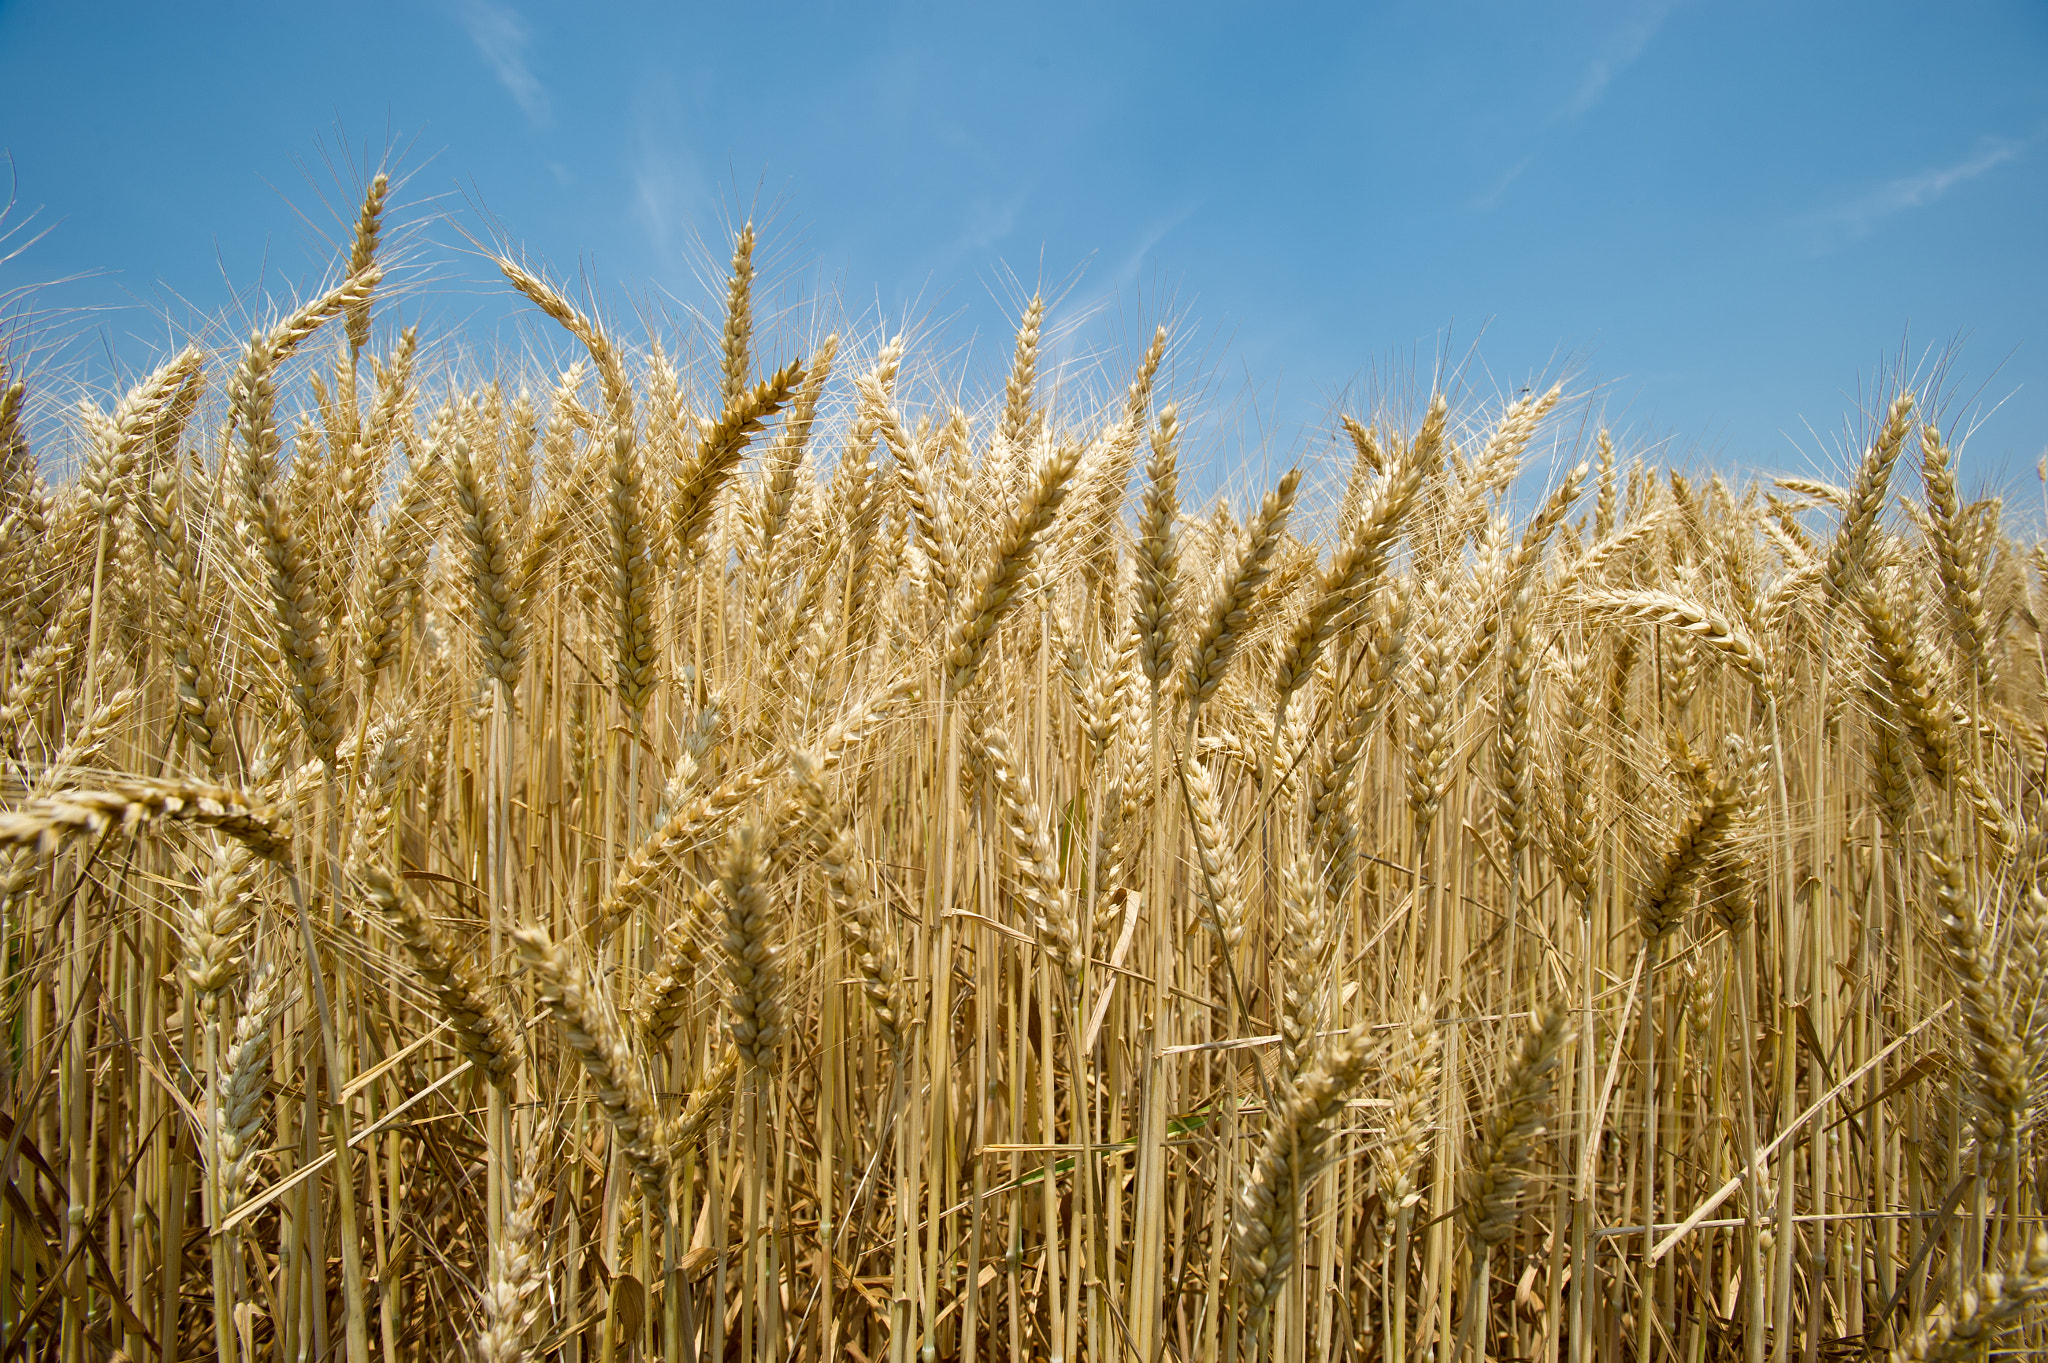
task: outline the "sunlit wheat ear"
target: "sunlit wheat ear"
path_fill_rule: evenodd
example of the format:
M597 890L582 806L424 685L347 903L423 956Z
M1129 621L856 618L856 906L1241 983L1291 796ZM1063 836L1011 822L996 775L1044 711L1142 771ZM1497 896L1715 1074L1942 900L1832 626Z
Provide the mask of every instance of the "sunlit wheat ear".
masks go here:
M1938 427L1926 424L1921 428L1922 478L1926 494L1929 537L1947 603L1977 682L1988 690L1997 683L1997 661L1994 655L1996 629L1985 602L1981 567L1958 496L1950 450Z
M1710 777L1708 785L1700 793L1666 847L1656 873L1639 895L1636 908L1638 926L1646 942L1658 942L1679 926L1714 863L1728 843L1738 835L1750 810L1738 781Z
M1283 941L1277 958L1282 1070L1286 1085L1298 1083L1307 1073L1318 1049L1318 1035L1324 1019L1324 967L1333 946L1332 933L1336 917L1324 900L1321 883L1305 852L1283 867L1280 899Z
M1025 309L1016 337L1013 360L1005 391L1003 412L997 439L1010 460L1021 458L1030 443L1036 414L1035 406L1039 347L1044 311L1043 299L1035 294Z
M1547 1125L1559 1056L1572 1031L1571 1015L1565 1009L1547 1004L1537 1009L1481 1125L1479 1138L1471 1152L1459 1184L1461 1220L1476 1243L1490 1247L1511 1235L1518 1217L1521 1188L1528 1174L1532 1141Z
M1362 1037L1349 1034L1329 1040L1313 1067L1276 1109L1267 1114L1265 1131L1249 1176L1238 1194L1231 1236L1234 1265L1246 1305L1246 1329L1255 1340L1269 1327L1271 1310L1293 1269L1303 1187L1321 1168L1320 1151L1364 1070L1370 1049Z
M1425 480L1436 472L1437 447L1427 446L1408 450L1379 482L1365 493L1354 520L1342 527L1343 536L1328 565L1321 572L1310 609L1299 618L1279 651L1276 669L1278 704L1284 707L1291 696L1307 682L1324 647L1340 627L1351 623L1358 607L1383 581L1405 518Z
M1196 892L1201 925L1217 937L1222 950L1229 952L1241 942L1245 931L1245 910L1233 838L1223 816L1213 776L1202 762L1191 758L1182 765L1182 783L1188 803L1196 860Z
M647 1054L656 1054L682 1023L705 953L698 934L709 933L716 902L715 889L701 886L690 898L680 920L663 932L664 944L656 966L641 978L627 1013L637 1022Z
M1954 1363L1987 1357L1999 1335L2022 1321L2029 1310L2048 1298L2048 1233L2036 1232L2023 1255L2016 1250L2002 1270L1986 1272L1955 1301L1942 1303L1917 1322L1906 1343L1891 1353L1893 1363Z
M479 1363L520 1363L527 1356L526 1337L541 1308L545 1276L536 1212L540 1185L536 1150L530 1147L521 1152L521 1172L513 1186L512 1205L499 1236L491 1242L491 1265L481 1304L484 1325L476 1350Z
M659 1195L668 1173L666 1134L641 1059L634 1052L600 985L568 947L553 943L543 930L523 929L512 933L522 962L533 975L540 998L558 1022L565 1042L592 1082L598 1106L614 1132L625 1162L650 1196Z
M109 782L90 789L71 789L32 799L0 814L0 845L30 846L47 853L73 839L102 833L114 828L145 830L168 824L186 824L217 829L266 859L290 862L292 837L280 814L250 793L196 781L133 778Z
M214 1017L223 995L235 986L244 971L244 938L253 919L253 894L258 868L257 860L247 846L233 842L212 847L198 890L177 918L183 953L181 973L203 1016Z
M666 1137L675 1156L679 1157L700 1138L722 1112L730 1106L741 1067L741 1059L737 1047L728 1045L720 1052L720 1058L691 1094Z
M1835 536L1829 544L1821 574L1822 589L1831 603L1853 602L1856 583L1867 571L1871 561L1872 535L1887 498L1891 475L1908 432L1915 399L1910 392L1901 392L1892 402L1861 463L1855 485L1845 500Z
M258 1144L271 1077L273 1015L287 984L285 973L267 962L252 971L230 1044L222 1058L217 1093L218 1130L215 1135L215 1153L220 1175L223 1215L231 1211L245 1198L265 1150Z
M1995 1169L2005 1161L2027 1115L2029 1059L1998 984L2000 965L1968 885L1952 832L1946 822L1937 822L1928 837L1927 855L1949 968L1953 975L1976 1064L1967 1072L1978 1110L1975 1123L1985 1169Z
M1178 579L1178 410L1170 403L1161 412L1152 438L1146 485L1133 546L1136 562L1133 626L1138 642L1138 664L1147 681L1157 689L1174 666L1174 602Z
M769 869L769 851L761 828L749 822L740 826L729 839L720 872L720 887L723 897L725 968L730 983L728 1029L743 1060L754 1070L773 1069L785 1028L781 950L772 916L773 905L766 881Z
M1435 1126L1433 1102L1440 1089L1441 1037L1426 1005L1417 1007L1415 1020L1399 1030L1385 1072L1388 1104L1386 1119L1373 1154L1376 1187L1381 1207L1382 1251L1392 1248L1398 1213L1417 1204L1424 1194L1415 1181L1415 1173Z
M1017 589L1030 568L1041 534L1047 529L1064 500L1081 454L1078 445L1066 443L1046 446L1019 500L1011 509L997 533L988 556L977 565L947 633L945 648L948 690L959 693L973 682L987 645L1005 616L1015 607Z
M754 275L753 254L756 239L753 225L749 220L736 236L729 278L726 313L721 343L721 403L727 410L737 406L745 392L752 330L751 290Z
M367 899L409 953L433 995L443 1017L450 1023L457 1048L493 1085L508 1086L520 1060L516 1027L507 1009L473 964L472 954L440 927L402 882L381 865L373 862L358 869Z
M525 654L525 615L522 599L522 585L515 576L513 549L494 481L483 476L472 462L470 440L458 419L451 434L449 454L452 480L468 546L475 626L485 674L498 682L508 693L517 687Z
M1191 635L1185 691L1191 705L1199 706L1215 694L1252 625L1252 605L1259 588L1266 582L1295 500L1301 477L1299 470L1289 470L1265 499L1236 549L1220 565Z
M1064 884L1042 811L1027 773L1022 771L1006 736L994 719L976 713L971 738L996 793L1006 855L1018 899L1029 914L1032 928L1043 950L1061 972L1069 991L1077 987L1084 962L1072 896Z
M670 509L672 548L679 558L688 558L710 525L717 500L739 468L750 438L792 399L806 379L806 363L796 359L751 388L744 389L697 442L694 450L678 471Z

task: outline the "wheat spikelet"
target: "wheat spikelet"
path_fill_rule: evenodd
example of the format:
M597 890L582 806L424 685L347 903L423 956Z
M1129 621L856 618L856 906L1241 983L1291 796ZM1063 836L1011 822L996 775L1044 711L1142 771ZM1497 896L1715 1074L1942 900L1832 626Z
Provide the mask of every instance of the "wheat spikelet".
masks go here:
M1133 625L1138 644L1138 664L1148 682L1157 689L1172 670L1175 644L1173 610L1179 559L1176 522L1179 510L1177 453L1179 430L1177 407L1169 403L1161 412L1151 442L1152 455L1147 467L1148 485L1142 504L1134 547L1136 562Z
M1216 935L1225 952L1235 947L1243 938L1245 912L1232 838L1224 822L1213 777L1205 765L1194 759L1181 765L1182 782L1191 814L1191 828L1199 873L1196 889L1202 925Z
M1999 966L1969 888L1948 825L1939 822L1930 833L1926 855L1932 871L1938 916L1976 1062L1970 1077L1979 1109L1975 1125L1987 1168L2002 1164L2027 1115L2028 1060L1997 984Z
M1434 1128L1433 1097L1440 1089L1441 1036L1425 1007L1417 1009L1416 1019L1401 1029L1385 1071L1390 1093L1386 1120L1372 1154L1381 1216L1382 1252L1392 1249L1398 1214L1420 1203L1423 1195L1413 1176Z
M1359 604L1380 584L1405 515L1427 479L1435 473L1439 447L1435 441L1419 441L1364 498L1354 520L1346 527L1346 535L1320 577L1312 606L1296 623L1280 651L1275 669L1280 707L1308 680L1323 648ZM1425 425L1425 432L1440 428L1440 423Z
M973 682L986 646L1004 617L1014 608L1017 589L1030 568L1039 537L1050 524L1065 497L1080 456L1079 447L1064 443L1048 448L1039 459L1022 496L1007 515L987 557L977 567L947 633L944 653L949 691L962 692Z
M772 907L766 881L769 851L759 827L749 822L733 831L720 872L725 922L723 938L726 973L730 982L728 1029L743 1060L753 1070L771 1070L775 1065L778 1046L785 1032L781 948L773 937L769 917Z
M1725 844L1737 835L1749 810L1737 784L1710 779L1667 846L1657 873L1639 894L1636 913L1638 925L1646 941L1658 942L1681 924L1684 914Z
M1234 553L1221 563L1190 640L1188 669L1183 680L1190 703L1198 707L1215 693L1250 628L1253 598L1271 573L1271 561L1279 545L1300 484L1300 470L1290 470L1267 496Z
M731 264L725 320L721 342L721 405L728 410L738 406L745 392L752 324L751 311L751 286L754 275L752 259L755 242L754 226L749 220L737 234Z
M239 841L257 856L288 863L291 855L291 836L274 811L244 791L190 780L128 778L92 788L69 789L30 799L0 814L0 845L32 847L46 854L73 838L105 832L111 828L138 829L165 822L184 823L216 829Z
M1077 987L1084 962L1072 896L1063 881L1041 809L1028 774L1021 770L1007 737L993 718L978 713L973 716L969 737L996 793L1008 864L1015 880L1017 896L1027 910L1038 943L1062 973L1069 991Z
M698 1140L711 1123L728 1105L735 1089L742 1059L737 1046L727 1045L722 1051L718 1062L692 1093L668 1134L670 1147L679 1153Z
M223 1217L243 1201L264 1150L257 1143L270 1081L273 1013L285 983L285 974L269 962L253 970L229 1047L221 1059L221 1072L217 1079L217 1128L214 1134L212 1155L219 1173Z
M1311 1070L1267 1117L1265 1133L1251 1171L1238 1196L1231 1231L1232 1256L1247 1306L1246 1331L1256 1339L1269 1321L1271 1310L1292 1271L1302 1188L1318 1169L1318 1153L1362 1073L1370 1050L1361 1037L1349 1034L1329 1042Z
M1942 1303L1917 1325L1906 1342L1890 1354L1895 1363L1953 1363L1986 1357L1998 1334L2018 1323L2029 1309L2048 1297L2048 1233L2036 1232L2023 1255L2015 1253L2005 1270L1985 1273L1953 1303Z
M1837 530L1829 545L1821 575L1822 590L1831 602L1851 601L1855 579L1869 567L1871 536L1888 493L1891 474L1909 429L1915 399L1910 392L1900 392L1890 405L1885 419L1865 453L1853 490L1840 500L1843 510Z
M203 1016L215 1016L222 996L233 987L243 972L243 938L252 918L250 901L256 876L253 853L241 842L212 847L209 864L197 892L179 915L178 925L183 952L180 971Z
M1665 591L1641 591L1633 592L1584 592L1581 597L1591 609L1611 612L1646 623L1663 625L1680 631L1731 660L1761 686L1767 681L1769 670L1767 657L1758 643L1742 628L1699 602Z
M373 863L358 869L367 899L406 948L454 1030L456 1046L495 1086L508 1086L520 1060L514 1022L474 967L467 954L427 913L411 893L381 865Z
M540 997L561 1026L563 1037L597 1090L596 1101L615 1134L622 1157L651 1199L659 1194L669 1172L663 1125L648 1080L602 990L567 947L553 943L541 929L519 929L512 934L523 964L533 973Z
M1530 1144L1545 1126L1559 1055L1572 1030L1568 1011L1544 1005L1533 1014L1527 1032L1483 1122L1480 1135L1460 1179L1460 1219L1477 1244L1492 1247L1509 1237L1518 1218L1520 1190L1527 1176Z
M806 378L805 362L795 359L766 379L741 393L701 437L693 453L677 472L670 508L672 547L678 558L688 558L709 525L716 500L739 467L750 438L796 394Z
M540 1308L539 1296L544 1284L536 1214L539 1188L533 1168L535 1151L527 1151L527 1170L514 1185L511 1209L500 1236L492 1241L490 1274L480 1303L485 1324L477 1343L478 1363L521 1363L526 1356L526 1337Z
M1043 299L1035 294L1027 305L1020 323L1015 343L1013 361L1005 389L1003 412L997 440L1010 459L1018 459L1029 445L1035 418L1035 395L1038 351L1044 311Z

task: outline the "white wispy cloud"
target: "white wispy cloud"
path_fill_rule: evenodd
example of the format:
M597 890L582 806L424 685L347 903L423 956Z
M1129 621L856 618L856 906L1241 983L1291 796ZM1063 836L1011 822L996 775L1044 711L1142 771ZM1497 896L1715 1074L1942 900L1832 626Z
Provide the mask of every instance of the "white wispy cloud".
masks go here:
M1614 79L1641 56L1655 35L1678 5L1679 0L1653 0L1636 8L1625 23L1610 34L1588 67L1578 89L1560 112L1561 118L1574 119L1584 115L1599 102Z
M1528 168L1534 160L1534 152L1524 156L1498 179L1492 188L1474 200L1473 206L1482 213L1491 212L1499 206L1511 186Z
M1824 249L1838 242L1865 237L1886 220L1904 212L1931 205L1958 186L1981 177L1997 167L2023 155L2035 139L1985 137L1971 155L1952 163L1894 179L1841 203L1802 216L1795 222L1814 235L1816 249Z
M1556 137L1556 127L1578 121L1598 105L1616 78L1643 55L1655 36L1683 0L1648 0L1632 8L1625 22L1608 34L1587 66L1573 95L1544 121L1545 131L1537 139L1544 142ZM1473 211L1489 214L1500 206L1510 188L1530 166L1538 153L1532 151L1524 155L1487 190L1470 201Z
M457 0L455 11L482 58L532 122L539 124L549 121L548 93L528 64L527 51L532 36L524 19L509 6L490 0Z

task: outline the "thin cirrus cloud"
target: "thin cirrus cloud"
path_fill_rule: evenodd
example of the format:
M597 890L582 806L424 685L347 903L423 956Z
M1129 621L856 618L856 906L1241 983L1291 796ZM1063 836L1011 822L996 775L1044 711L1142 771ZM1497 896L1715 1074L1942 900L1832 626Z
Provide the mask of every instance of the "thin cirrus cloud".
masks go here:
M1560 111L1560 118L1567 120L1582 116L1598 104L1615 78L1641 56L1664 23L1678 6L1678 0L1658 0L1637 8L1626 22L1610 34L1601 51L1590 64L1578 89Z
M1958 161L1896 178L1841 203L1799 216L1793 224L1807 233L1816 255L1871 234L1884 222L1909 211L1930 206L1957 187L1980 178L2000 166L2021 157L2039 137L2024 139L1982 137L1975 151Z
M1641 57L1671 14L1678 8L1679 0L1655 0L1637 7L1623 24L1611 32L1587 68L1574 94L1546 120L1548 126L1571 123L1585 116L1600 103L1615 79ZM1535 160L1538 153L1532 150L1519 158L1488 190L1471 201L1473 210L1488 214L1499 207L1510 189Z
M550 115L548 93L528 64L527 51L531 36L525 20L509 7L489 0L459 0L454 10L483 60L533 124L546 124Z

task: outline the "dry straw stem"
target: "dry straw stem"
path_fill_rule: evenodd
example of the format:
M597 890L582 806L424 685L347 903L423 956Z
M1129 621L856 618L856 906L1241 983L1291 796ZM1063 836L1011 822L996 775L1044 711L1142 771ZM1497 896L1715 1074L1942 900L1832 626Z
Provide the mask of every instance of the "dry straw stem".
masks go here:
M90 788L71 789L31 799L0 815L0 845L32 847L46 854L77 837L99 834L117 826L125 830L141 830L161 824L188 824L216 829L242 843L260 857L287 864L291 861L291 838L278 813L265 802L246 792L193 780L129 778Z
M596 1102L616 1136L620 1152L650 1200L661 1195L669 1169L662 1121L640 1058L634 1053L600 985L567 946L553 943L543 929L520 929L511 934L524 966L533 974L540 998L559 1023L564 1039L596 1089Z
M409 953L454 1032L457 1049L495 1085L503 1089L511 1083L520 1059L516 1026L504 1005L480 976L468 952L428 915L416 897L383 866L372 864L359 869L367 899Z

